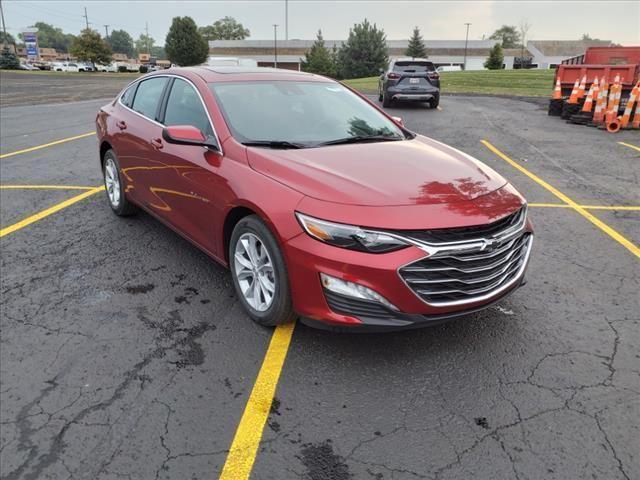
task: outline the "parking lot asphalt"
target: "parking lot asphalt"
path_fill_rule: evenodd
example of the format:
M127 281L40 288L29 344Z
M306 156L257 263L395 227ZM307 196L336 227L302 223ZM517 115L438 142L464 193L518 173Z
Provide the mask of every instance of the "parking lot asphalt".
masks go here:
M640 146L636 131L613 135L549 118L542 103L482 97L444 97L439 111L411 105L389 110L413 130L454 146L482 160L510 180L529 200L536 234L527 285L501 303L481 313L428 329L386 334L345 335L296 326L251 473L254 479L390 479L443 478L518 479L640 478L640 354L639 257L620 238L638 249L640 210L571 208L549 189L490 150L484 141L578 205L640 207L640 152L617 142ZM102 191L1 238L2 336L0 340L0 477L4 479L68 478L97 479L206 479L219 477L274 331L254 325L237 303L228 273L196 249L144 213L123 220L111 214ZM100 186L95 136L87 137L0 159L0 185ZM92 131L94 115L102 100L50 107L3 107L0 120L2 154ZM2 228L88 190L16 189L1 189L0 222ZM581 212L596 216L600 226Z

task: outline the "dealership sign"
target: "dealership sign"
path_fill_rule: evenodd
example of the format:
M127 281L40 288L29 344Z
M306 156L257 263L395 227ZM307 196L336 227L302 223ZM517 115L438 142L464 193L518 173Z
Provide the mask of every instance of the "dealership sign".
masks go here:
M37 39L37 32L29 31L31 32L23 32L23 39L25 44L27 56L30 60L36 60L39 55Z

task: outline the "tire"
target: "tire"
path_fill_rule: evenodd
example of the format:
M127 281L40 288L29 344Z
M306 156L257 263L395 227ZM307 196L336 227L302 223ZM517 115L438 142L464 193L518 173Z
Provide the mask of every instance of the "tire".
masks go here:
M383 94L382 102L383 106L383 107L388 108L392 106L392 100L387 97L387 95Z
M109 205L115 214L119 216L129 216L136 212L136 208L126 197L123 186L124 186L120 172L120 166L115 152L111 149L108 149L103 156L103 177L106 195Z
M234 285L237 295L248 314L255 322L263 326L274 326L292 322L297 318L292 305L288 275L283 255L275 238L264 222L256 215L251 215L241 219L234 228L229 245L229 264ZM255 293L254 284L259 286L259 293ZM253 241L253 255L249 252ZM262 280L256 280L256 275L261 275ZM273 290L269 292L268 285L272 285ZM258 261L252 261L250 257L254 258ZM271 292L271 300L267 299ZM270 267L263 268L269 263ZM240 281L239 274L243 277Z
M434 109L436 109L439 105L439 95L438 95L428 101L429 108Z
M383 98L382 89L379 88L379 90L378 101L381 102L383 101Z

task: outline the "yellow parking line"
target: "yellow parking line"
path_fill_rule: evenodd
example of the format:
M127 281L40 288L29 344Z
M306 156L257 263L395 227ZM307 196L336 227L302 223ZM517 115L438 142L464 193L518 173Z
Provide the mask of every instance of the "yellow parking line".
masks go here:
M635 145L623 142L618 142L618 144L625 146L632 149L636 150L640 152L640 147L639 147Z
M65 190L91 190L97 187L84 186L58 185L0 185L0 189L14 189L18 190L25 189L47 189L58 190L56 189Z
M94 131L86 133L58 140L48 143L16 151L4 154L0 154L0 159L9 157L30 152L46 148L52 146L64 143L94 135L97 132Z
M0 230L0 238L23 228L46 217L99 192L104 190L104 186L99 186L64 201L26 218L14 224Z
M640 206L620 206L618 205L614 206L592 205L580 205L578 206L586 210L601 210L624 211L640 211ZM529 203L528 206L531 207L558 208L573 208L573 206L568 204L562 204L540 203Z
M481 143L496 155L549 191L599 228L627 249L638 258L640 258L640 248L633 243L618 232L596 217L563 193L540 178L510 158L486 140L481 140Z
M277 326L274 332L260 370L236 432L224 466L220 476L220 480L244 480L249 478L255 459L266 421L268 417L277 385L285 360L294 329L295 323Z

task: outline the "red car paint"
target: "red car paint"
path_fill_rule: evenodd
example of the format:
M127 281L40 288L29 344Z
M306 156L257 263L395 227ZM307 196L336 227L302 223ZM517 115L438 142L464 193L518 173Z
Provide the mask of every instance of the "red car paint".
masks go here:
M398 268L425 256L425 251L413 246L385 254L366 253L343 249L320 242L305 233L294 215L295 211L330 221L381 229L415 230L476 226L491 223L516 211L525 204L524 199L506 180L484 164L453 148L423 136L396 142L351 144L294 150L246 147L233 137L208 85L216 82L269 81L275 78L282 81L334 82L323 77L284 71L276 72L219 73L205 68L189 68L150 73L142 79L166 75L187 79L198 91L210 117L221 152L209 150L199 146L168 143L163 138L163 126L143 117L115 100L101 108L96 121L101 152L111 147L118 155L127 198L192 242L223 265L228 266L228 241L234 222L247 213L256 213L265 221L278 240L286 261L294 308L301 316L336 325L356 325L362 323L358 318L331 311L324 297L319 277L321 272L372 288L404 312L429 316L463 311L488 304L505 294L462 306L434 307L421 300L399 277ZM171 130L177 136L195 139L193 131ZM526 220L526 231L531 231L531 224ZM515 289L519 282L507 290Z

